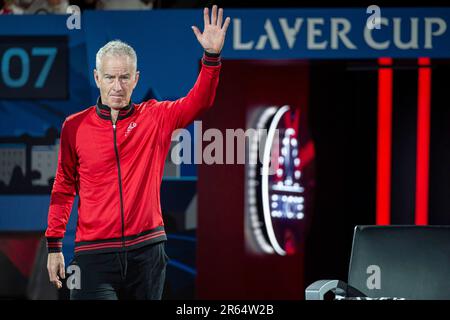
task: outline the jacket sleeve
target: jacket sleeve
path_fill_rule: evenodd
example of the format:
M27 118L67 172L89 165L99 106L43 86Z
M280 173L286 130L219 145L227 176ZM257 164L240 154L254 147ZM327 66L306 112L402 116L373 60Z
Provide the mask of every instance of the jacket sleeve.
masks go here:
M168 134L171 134L173 130L186 127L204 110L212 106L215 98L216 90L218 84L221 65L220 58L220 54L213 54L205 52L202 59L202 66L194 86L185 97L172 101L161 101L159 106L163 108L163 114L162 118L165 126L169 131Z
M77 158L75 150L75 132L70 129L67 118L62 126L60 140L60 146L58 156L58 164L50 199L50 204L48 214L48 226L45 235L47 239L47 244L48 252L62 252L62 242L76 193L77 173Z

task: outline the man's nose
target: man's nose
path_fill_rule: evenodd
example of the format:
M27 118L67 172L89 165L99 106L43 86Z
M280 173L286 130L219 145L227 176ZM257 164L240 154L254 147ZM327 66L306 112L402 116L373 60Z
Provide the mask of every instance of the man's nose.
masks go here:
M122 88L119 80L117 78L114 82L113 89L116 91L121 91Z

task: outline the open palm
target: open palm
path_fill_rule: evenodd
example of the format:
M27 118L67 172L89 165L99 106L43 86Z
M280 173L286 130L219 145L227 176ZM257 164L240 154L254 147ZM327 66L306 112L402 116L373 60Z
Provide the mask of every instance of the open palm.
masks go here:
M212 8L211 20L209 14L208 8L204 8L204 29L202 34L196 26L191 26L197 39L205 51L212 53L220 53L223 47L225 39L226 32L228 27L230 23L230 19L228 16L223 23L223 10L221 7L219 10L215 4Z

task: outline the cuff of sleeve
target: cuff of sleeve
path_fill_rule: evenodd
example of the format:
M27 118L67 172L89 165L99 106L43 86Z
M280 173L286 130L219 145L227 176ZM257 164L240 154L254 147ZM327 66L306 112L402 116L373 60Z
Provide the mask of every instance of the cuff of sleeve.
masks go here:
M204 51L203 58L202 57L203 64L207 65L208 66L216 66L220 65L221 62L220 57L220 53L210 53L206 51Z
M61 252L62 252L62 238L47 238L47 245L48 253Z

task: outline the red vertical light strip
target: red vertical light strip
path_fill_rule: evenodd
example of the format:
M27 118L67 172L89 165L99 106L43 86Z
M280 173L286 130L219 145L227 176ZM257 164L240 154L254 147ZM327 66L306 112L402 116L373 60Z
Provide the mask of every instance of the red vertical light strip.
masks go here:
M417 127L417 144L416 167L416 198L415 221L416 225L428 225L428 201L429 179L429 159L430 137L430 111L431 89L431 79L430 58L419 58L418 61L419 66L418 87L418 104Z
M376 196L376 225L390 225L391 179L391 162L392 128L392 95L393 79L392 58L378 58L379 67L378 78L378 109L377 148L377 173Z

